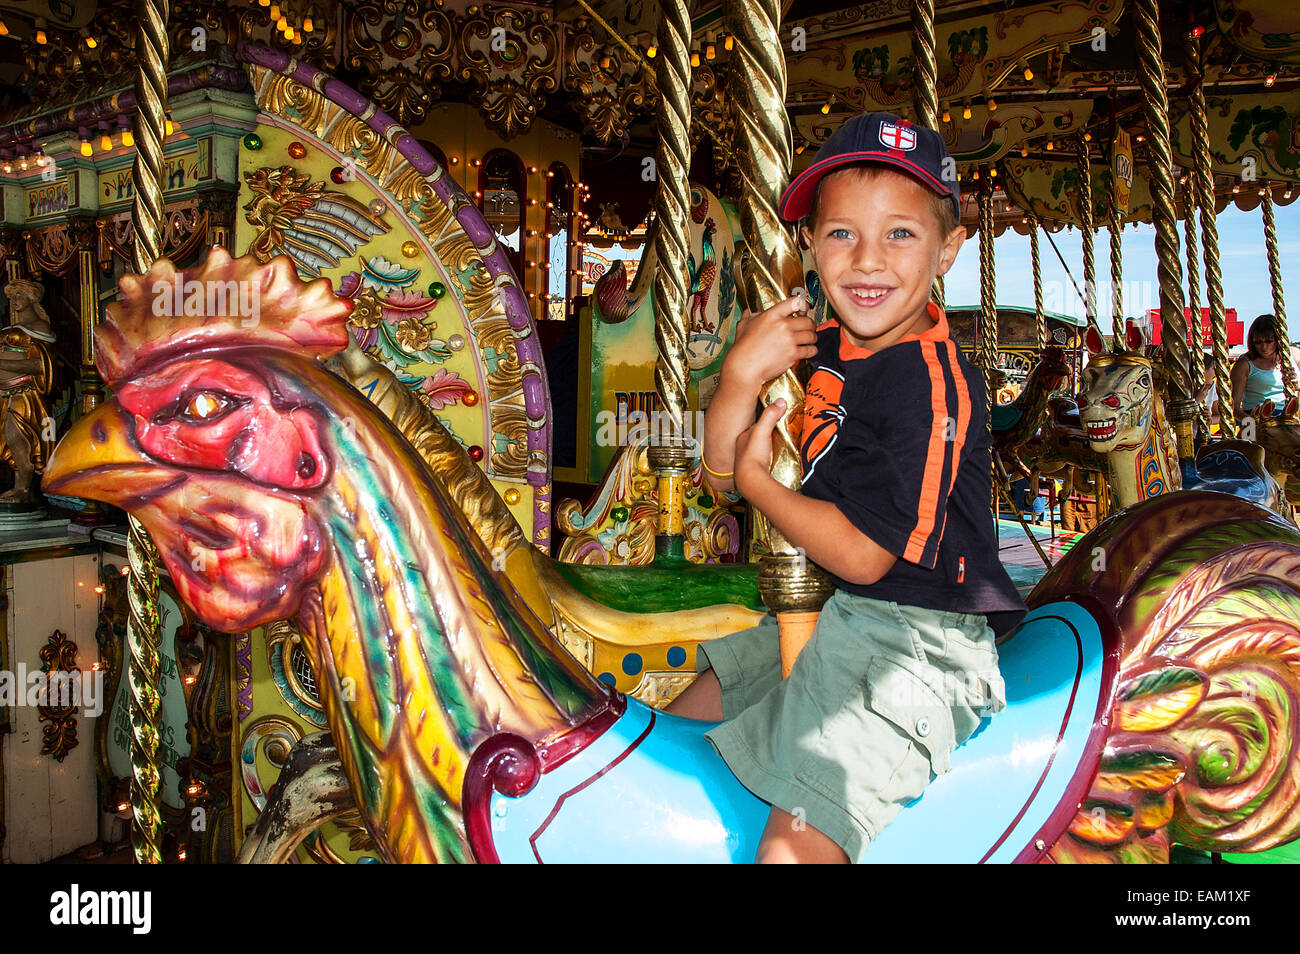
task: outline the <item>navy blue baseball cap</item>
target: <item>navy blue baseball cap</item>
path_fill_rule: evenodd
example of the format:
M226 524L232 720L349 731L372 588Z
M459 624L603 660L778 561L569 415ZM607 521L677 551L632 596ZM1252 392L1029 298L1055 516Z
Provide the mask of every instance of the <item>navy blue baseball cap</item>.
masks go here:
M955 165L951 160L941 137L937 132L884 112L859 114L841 125L820 148L813 164L791 181L781 198L778 210L780 217L788 221L797 221L808 214L817 185L824 176L846 165L864 162L890 165L910 175L941 195L951 197L958 219L960 219L960 198Z

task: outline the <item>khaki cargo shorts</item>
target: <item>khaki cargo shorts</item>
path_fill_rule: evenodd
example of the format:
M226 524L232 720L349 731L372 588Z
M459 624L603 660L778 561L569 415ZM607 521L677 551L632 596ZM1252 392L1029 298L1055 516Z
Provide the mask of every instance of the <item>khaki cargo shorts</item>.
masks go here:
M755 627L699 646L697 669L713 669L721 685L724 720L706 735L741 783L761 799L794 815L830 837L856 862L874 837L937 776L948 771L951 752L975 732L984 717L1005 708L1005 695L992 631L984 616L937 611L863 597L837 590L823 609L814 632L786 680L781 680L777 626L771 615Z

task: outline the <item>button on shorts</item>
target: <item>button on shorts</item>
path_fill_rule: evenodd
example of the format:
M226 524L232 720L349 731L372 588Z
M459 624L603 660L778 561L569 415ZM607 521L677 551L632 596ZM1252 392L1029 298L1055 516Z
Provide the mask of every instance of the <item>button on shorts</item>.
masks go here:
M908 804L920 797L931 780L948 771L951 752L974 733L983 719L1006 706L992 630L983 615L938 611L868 598L837 590L822 610L815 630L785 681L781 679L777 624L771 615L754 627L699 646L697 669L713 669L721 685L724 721L706 735L740 782L760 798L806 822L839 844L851 860L859 860L873 838Z

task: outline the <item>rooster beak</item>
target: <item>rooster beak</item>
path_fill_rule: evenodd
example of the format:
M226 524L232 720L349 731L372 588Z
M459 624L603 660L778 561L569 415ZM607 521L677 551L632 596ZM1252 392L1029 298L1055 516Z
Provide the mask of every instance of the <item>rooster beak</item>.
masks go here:
M158 464L135 446L133 435L134 429L116 401L108 401L80 419L63 438L49 458L42 481L42 489L49 493L99 500L130 511L185 479L179 471Z

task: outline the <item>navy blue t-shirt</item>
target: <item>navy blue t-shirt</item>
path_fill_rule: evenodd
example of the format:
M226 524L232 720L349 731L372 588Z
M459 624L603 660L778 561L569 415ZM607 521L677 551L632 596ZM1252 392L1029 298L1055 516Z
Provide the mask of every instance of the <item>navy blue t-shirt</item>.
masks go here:
M873 353L844 340L837 322L818 329L818 349L806 394L802 439L803 494L833 503L856 528L899 559L875 585L854 584L831 575L837 587L863 596L942 611L983 614L999 637L1014 626L1026 612L1023 602L999 559L991 508L990 447L984 381L950 338L946 318L935 305L929 306L934 328Z

